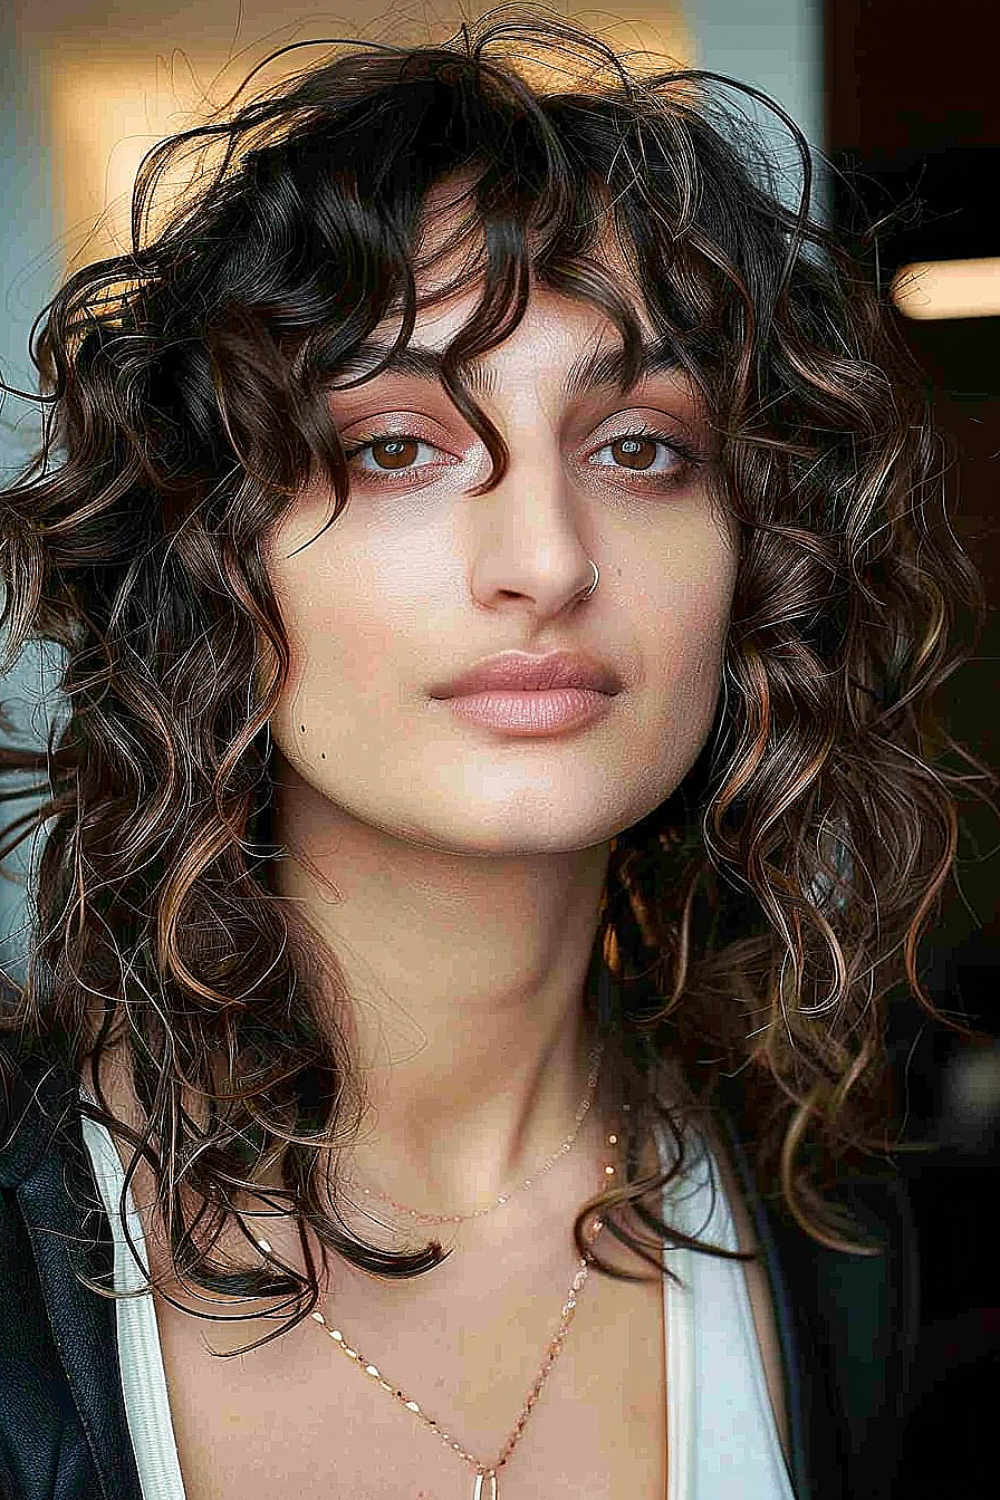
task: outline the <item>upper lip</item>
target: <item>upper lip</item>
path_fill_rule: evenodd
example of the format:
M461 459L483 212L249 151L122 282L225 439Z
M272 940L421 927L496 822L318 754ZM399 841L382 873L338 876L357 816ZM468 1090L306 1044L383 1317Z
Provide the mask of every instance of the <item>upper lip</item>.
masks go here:
M581 687L612 694L621 690L621 681L611 668L596 658L581 652L559 652L538 656L516 651L508 651L481 660L470 669L447 682L431 688L431 697L444 698L497 689L518 690L541 690L568 687Z

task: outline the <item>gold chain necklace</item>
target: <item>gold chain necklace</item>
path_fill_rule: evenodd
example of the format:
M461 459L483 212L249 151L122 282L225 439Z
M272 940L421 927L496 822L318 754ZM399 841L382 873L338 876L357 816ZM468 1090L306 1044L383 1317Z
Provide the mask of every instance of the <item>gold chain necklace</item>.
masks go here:
M508 1201L519 1192L529 1188L551 1169L561 1156L569 1152L576 1140L585 1118L592 1105L597 1085L606 1038L601 1037L590 1052L589 1066L588 1089L576 1113L574 1129L557 1150L533 1176L525 1179L519 1186L501 1195L494 1203L465 1215L444 1215L425 1213L403 1205L388 1195L374 1189L362 1188L363 1194L387 1203L416 1220L428 1223L463 1223L491 1213Z
M493 1464L486 1464L469 1452L433 1418L429 1417L411 1396L384 1378L379 1368L346 1340L340 1328L330 1327L324 1314L318 1311L311 1315L348 1358L406 1409L414 1414L449 1447L476 1470L472 1500L499 1500L499 1471L507 1462L519 1441L531 1411L561 1349L574 1315L579 1295L588 1277L592 1248L605 1224L599 1216L591 1226L587 1253L580 1259L565 1301L562 1306L559 1328L548 1344L543 1362L511 1431ZM608 1160L603 1169L603 1179L606 1185L617 1174L614 1160ZM506 1196L490 1207L462 1217L467 1219L491 1211L513 1194ZM592 1062L591 1082L587 1103L589 1107L596 1084ZM258 1239L257 1244L268 1255L273 1248L266 1239ZM610 1132L606 1143L613 1148L618 1144L618 1133ZM570 1145L578 1131L586 1110L581 1109ZM542 1170L547 1169L568 1147L564 1145ZM458 1216L446 1216L437 1221L454 1222ZM602 1042L592 1055L594 1061L602 1046ZM526 1187L534 1179L526 1179Z

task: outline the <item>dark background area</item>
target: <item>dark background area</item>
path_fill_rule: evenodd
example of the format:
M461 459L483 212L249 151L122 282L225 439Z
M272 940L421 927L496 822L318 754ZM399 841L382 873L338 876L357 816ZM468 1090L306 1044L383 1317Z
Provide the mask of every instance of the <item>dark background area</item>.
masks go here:
M882 241L880 257L887 278L910 261L1000 256L1000 83L997 48L1000 8L983 0L951 7L889 0L825 0L826 153L833 167L831 215L845 229L916 199ZM992 1210L1000 1180L1000 1051L922 1022L912 996L894 1002L893 1056L909 1112L906 1137L941 1142L936 1153L902 1158L918 1220L923 1313L916 1374L916 1400L894 1496L918 1497L959 1485L978 1495L994 1466L983 1439L1000 1398L1000 1301ZM952 443L958 484L950 516L955 533L983 576L990 602L987 624L973 658L941 688L938 700L949 732L995 770L1000 764L998 693L1000 627L1000 317L916 322L900 316L897 324L932 386L937 424ZM963 804L958 880L937 923L921 943L919 972L939 1008L992 1037L1000 1037L1000 824L990 809L974 798Z

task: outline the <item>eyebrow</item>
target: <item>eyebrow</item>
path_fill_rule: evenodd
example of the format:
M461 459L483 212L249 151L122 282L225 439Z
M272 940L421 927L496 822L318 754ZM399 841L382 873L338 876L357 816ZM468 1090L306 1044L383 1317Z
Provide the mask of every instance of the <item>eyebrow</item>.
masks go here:
M619 385L625 362L624 349L616 347L593 352L576 360L568 372L562 386L562 395L574 397L602 388ZM400 374L430 381L441 381L444 358L443 352L424 346L411 344L400 349L380 374ZM390 343L371 341L362 344L351 354L331 365L323 371L324 379L363 373L383 360L392 348ZM643 341L640 346L641 356L638 380L650 375L674 372L681 368L676 352L660 343ZM457 366L473 394L491 396L496 392L495 371L469 359L459 361Z

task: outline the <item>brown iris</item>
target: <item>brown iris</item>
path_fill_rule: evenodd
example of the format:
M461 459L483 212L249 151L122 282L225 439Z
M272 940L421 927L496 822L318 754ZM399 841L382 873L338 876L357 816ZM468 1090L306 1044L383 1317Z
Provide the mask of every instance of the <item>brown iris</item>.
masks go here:
M635 457L639 446L644 445L652 450L651 462L655 461L656 451L658 444L649 438L638 436L632 436L619 439L609 444L610 448L622 450L629 458ZM635 465L635 467L646 468L649 464Z
M369 449L374 457L381 449L383 453L387 450L392 450L389 455L390 463L384 467L406 467L415 457L415 451L419 444L418 440L410 438L398 437L381 439L371 444ZM409 448L414 449L414 454L407 456L405 450Z

